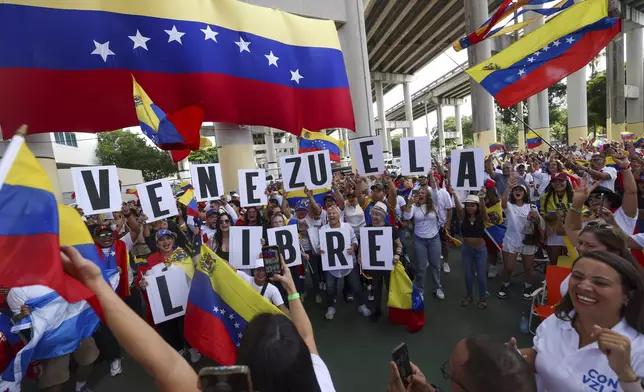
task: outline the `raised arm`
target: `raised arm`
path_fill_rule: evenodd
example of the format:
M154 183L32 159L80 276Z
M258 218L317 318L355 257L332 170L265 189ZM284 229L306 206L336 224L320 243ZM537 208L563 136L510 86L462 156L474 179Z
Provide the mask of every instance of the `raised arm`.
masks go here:
M621 155L613 157L619 165L623 176L623 183L624 191L622 204L622 208L626 216L633 218L637 216L638 212L637 189L637 185L632 171L630 162L623 151L620 151Z
M582 229L582 214L585 202L592 191L600 184L597 180L589 187L583 182L575 189L570 209L566 215L564 226L565 232L572 244L576 244L580 233Z

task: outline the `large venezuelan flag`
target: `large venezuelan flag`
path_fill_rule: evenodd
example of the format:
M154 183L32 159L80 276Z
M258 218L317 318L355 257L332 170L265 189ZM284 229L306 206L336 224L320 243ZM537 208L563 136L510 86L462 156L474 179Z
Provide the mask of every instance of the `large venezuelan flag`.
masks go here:
M294 191L290 191L286 193L287 202L291 207L295 207L298 202L304 200L308 200L308 198L303 190L296 190ZM328 195L333 195L331 188L321 188L319 189L312 190L314 199L318 205L323 206L324 204L324 198Z
M586 0L573 6L558 15L544 25L533 31L497 54L466 71L474 80L482 85L497 101L504 108L511 106L541 91L588 64L621 30L621 20L617 18L608 18L607 0Z
M424 302L420 292L413 284L401 262L394 263L394 268L391 272L390 279L388 303L389 309L389 320L392 324L403 325L407 326L409 332L417 332L425 325Z
M306 130L303 130L299 142L299 153L315 152L318 151L328 150L331 161L340 162L341 158L341 151L344 145L343 141L331 137L321 132L310 132Z
M190 0L82 0L7 0L0 3L0 91L0 122L5 129L12 129L24 122L29 123L32 133L64 131L96 132L108 131L139 124L131 103L132 75L144 86L157 105L169 113L194 105L204 107L206 121L269 126L299 135L302 128L314 131L326 128L356 129L345 64L334 22L302 17L236 0Z
M207 357L225 366L236 364L237 350L243 337L243 333L246 326L256 315L263 313L281 314L280 310L258 293L220 258L205 245L201 249L201 258L193 277L185 317L184 335L189 344Z
M32 285L43 285L54 289L66 300L71 303L86 299L94 295L78 281L64 273L60 252L59 238L60 228L65 226L59 221L59 211L50 180L24 142L22 136L15 136L0 163L0 174L7 173L4 182L0 181L0 253L0 286L17 287ZM80 215L74 211L81 223Z

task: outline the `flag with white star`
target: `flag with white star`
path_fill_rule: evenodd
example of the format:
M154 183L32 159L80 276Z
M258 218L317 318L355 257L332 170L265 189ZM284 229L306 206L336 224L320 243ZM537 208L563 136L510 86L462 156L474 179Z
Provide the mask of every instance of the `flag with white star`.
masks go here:
M303 130L299 140L299 153L315 152L318 151L328 150L331 161L340 162L341 151L344 146L344 141L336 139L321 132L311 132L307 130Z
M217 256L204 244L201 249L201 259L198 263L191 285L185 317L184 335L189 344L207 357L225 366L235 365L237 356L237 350L241 343L246 325L257 315L263 313L282 314L280 310L257 292L222 259Z
M43 4L18 0L0 2L0 102L0 122L5 130L14 130L24 123L30 124L30 133L55 132L102 132L138 125L135 112L131 106L131 76L135 77L165 112L172 113L189 106L201 106L205 112L205 121L268 126L298 135L303 127L314 131L331 128L356 129L346 69L334 22L301 17L235 0L197 1L186 4L172 0L157 0L149 10L138 1L72 2L65 0L51 0Z
M511 106L553 85L574 72L586 66L621 30L621 20L617 18L609 18L606 0L587 0L573 6L562 12L542 26L527 34L506 49L466 71L473 79L484 87L497 101L504 108Z

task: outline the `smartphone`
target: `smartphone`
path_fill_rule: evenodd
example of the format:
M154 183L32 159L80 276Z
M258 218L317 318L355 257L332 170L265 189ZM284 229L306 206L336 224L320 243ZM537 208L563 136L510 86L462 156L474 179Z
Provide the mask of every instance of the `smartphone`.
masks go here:
M401 343L401 344L394 348L392 352L392 359L396 365L398 369L399 374L403 383L406 388L408 384L407 378L412 374L412 371L409 356L408 349L405 343Z
M281 274L280 251L278 246L262 246L262 257L264 261L265 272L267 277Z
M253 392L252 382L250 375L250 369L246 366L221 366L219 367L203 367L198 373L201 392Z

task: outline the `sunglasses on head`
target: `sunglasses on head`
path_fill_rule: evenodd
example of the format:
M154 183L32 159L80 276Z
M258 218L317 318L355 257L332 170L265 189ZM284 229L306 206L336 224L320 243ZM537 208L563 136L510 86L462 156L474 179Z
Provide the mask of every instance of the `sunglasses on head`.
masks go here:
M586 224L586 227L590 228L607 229L613 230L613 226L609 224L603 222L597 221L591 221Z

